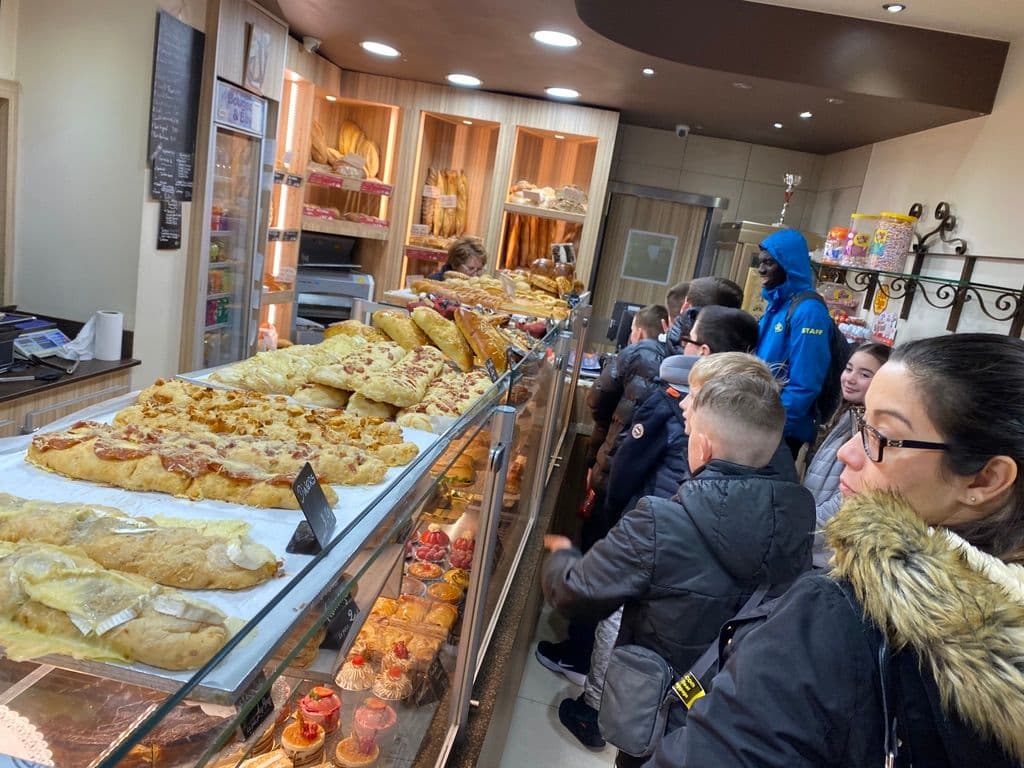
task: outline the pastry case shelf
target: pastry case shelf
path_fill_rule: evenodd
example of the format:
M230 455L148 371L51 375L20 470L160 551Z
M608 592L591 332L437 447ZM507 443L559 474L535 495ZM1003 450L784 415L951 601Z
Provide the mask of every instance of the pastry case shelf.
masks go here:
M587 308L557 326L462 416L436 426L443 430L354 517L341 522L330 545L291 575L281 592L240 628L223 652L182 682L165 688L104 674L103 662L85 665L60 656L39 662L0 661L0 695L14 714L26 718L39 736L32 749L49 748L53 757L49 764L62 766L195 765L237 766L252 755L287 745L302 752L295 739L298 710L323 724L323 746L313 739L312 750L328 765L337 750L366 748L382 766L443 765L454 734L465 724L475 681L536 514L562 432L562 418L575 380L570 361L579 359ZM201 700L221 667L233 664L254 669L243 688L214 706ZM291 529L301 518L297 512L280 512ZM68 419L93 418L104 405ZM0 443L0 456L18 446Z

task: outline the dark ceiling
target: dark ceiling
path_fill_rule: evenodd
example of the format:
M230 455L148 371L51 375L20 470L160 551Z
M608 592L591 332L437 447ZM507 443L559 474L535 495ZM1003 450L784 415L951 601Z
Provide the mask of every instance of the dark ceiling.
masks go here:
M696 133L818 153L829 153L977 116L991 110L1007 50L1007 43L734 0L434 0L260 0L287 21L294 36L312 35L323 40L320 53L343 69L444 84L447 73L465 71L482 79L486 90L543 98L545 86L567 86L581 91L580 103L617 110L625 123L665 129L687 122ZM528 36L537 28L567 31L583 41L579 48L564 51L539 45ZM389 60L366 54L357 44L366 38L387 43L401 50L402 58ZM643 77L642 67L656 68L655 77ZM797 117L805 109L815 114L809 121Z

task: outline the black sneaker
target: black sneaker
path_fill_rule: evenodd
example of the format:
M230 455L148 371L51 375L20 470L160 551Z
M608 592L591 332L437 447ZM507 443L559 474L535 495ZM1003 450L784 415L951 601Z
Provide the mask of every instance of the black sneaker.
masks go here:
M581 687L585 684L586 676L589 670L589 658L584 662L577 658L578 654L572 653L572 645L569 640L558 643L546 641L539 641L535 654L539 663L548 669L556 673L561 674L574 684Z
M590 749L599 750L604 748L606 744L600 733L598 722L598 711L585 703L582 695L576 699L567 698L560 703L558 712L560 721L576 738L581 744Z

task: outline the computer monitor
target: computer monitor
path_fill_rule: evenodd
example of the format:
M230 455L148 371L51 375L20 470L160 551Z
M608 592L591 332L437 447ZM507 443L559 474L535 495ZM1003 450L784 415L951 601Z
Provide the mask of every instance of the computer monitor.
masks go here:
M616 351L629 344L629 339L634 315L643 308L643 305L634 302L622 301L615 301L607 336L607 340L615 342Z

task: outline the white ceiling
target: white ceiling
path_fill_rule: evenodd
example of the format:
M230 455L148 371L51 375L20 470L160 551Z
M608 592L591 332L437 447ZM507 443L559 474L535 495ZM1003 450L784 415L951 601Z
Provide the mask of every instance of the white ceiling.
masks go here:
M1011 41L1024 37L1024 0L904 0L908 8L899 14L890 14L882 9L882 0L751 0L760 3L893 23L1006 41Z

